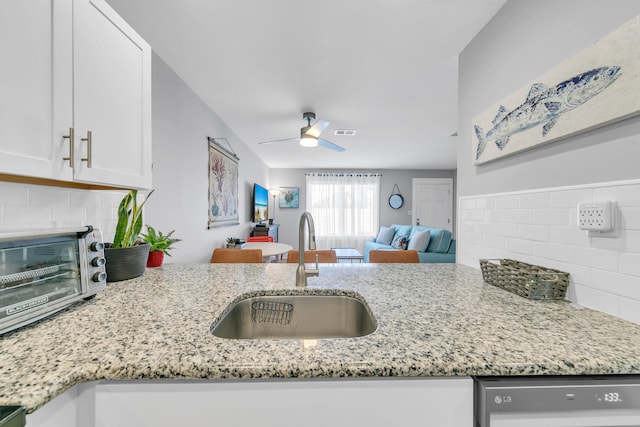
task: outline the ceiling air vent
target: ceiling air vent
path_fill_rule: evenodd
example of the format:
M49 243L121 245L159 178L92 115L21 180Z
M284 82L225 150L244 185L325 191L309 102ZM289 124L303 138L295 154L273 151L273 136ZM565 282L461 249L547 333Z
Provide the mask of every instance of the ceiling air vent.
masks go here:
M356 130L354 129L337 129L339 130L335 130L334 135L339 136L352 136L356 134Z

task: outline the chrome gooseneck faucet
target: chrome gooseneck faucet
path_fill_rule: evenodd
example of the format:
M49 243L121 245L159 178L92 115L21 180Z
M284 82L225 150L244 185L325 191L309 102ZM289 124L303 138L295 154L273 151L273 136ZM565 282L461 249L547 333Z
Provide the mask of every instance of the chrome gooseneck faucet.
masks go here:
M304 230L305 220L308 224L308 230L309 250L316 250L314 224L313 219L310 213L304 212L300 218L299 229L299 260L296 275L296 287L307 287L307 277L312 276L318 276L319 274L318 263L316 254L316 268L307 270L304 263Z

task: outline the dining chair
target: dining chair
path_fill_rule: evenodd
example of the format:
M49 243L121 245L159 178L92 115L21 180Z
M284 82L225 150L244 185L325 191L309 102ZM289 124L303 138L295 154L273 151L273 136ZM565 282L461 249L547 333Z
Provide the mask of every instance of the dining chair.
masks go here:
M263 262L261 249L239 249L219 248L215 248L211 258L211 263L261 263Z
M273 236L249 236L246 241L249 242L274 242L274 240Z
M318 263L337 263L336 253L335 250L308 250L304 252L304 263L316 263L316 253L318 256ZM287 263L298 263L299 259L299 250L289 250L287 257Z
M416 250L371 250L369 254L369 259L371 263L419 263L419 259L418 254Z

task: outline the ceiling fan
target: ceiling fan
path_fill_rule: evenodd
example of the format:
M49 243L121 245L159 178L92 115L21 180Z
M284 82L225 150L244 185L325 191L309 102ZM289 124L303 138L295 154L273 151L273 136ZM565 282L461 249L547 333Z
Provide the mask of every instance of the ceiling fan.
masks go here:
M325 139L319 137L322 132L328 127L329 122L320 119L316 120L316 115L312 112L305 112L302 119L307 120L307 126L301 128L299 137L275 140L261 142L258 144L266 144L290 141L299 140L301 146L306 147L313 147L320 146L340 152L345 151L345 149ZM310 122L314 120L313 124Z

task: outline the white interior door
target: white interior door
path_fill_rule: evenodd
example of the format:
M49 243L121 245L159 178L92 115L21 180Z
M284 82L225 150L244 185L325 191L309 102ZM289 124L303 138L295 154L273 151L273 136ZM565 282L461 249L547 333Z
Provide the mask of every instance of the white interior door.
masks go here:
M418 178L413 178L413 191L412 224L444 229L452 231L453 194L453 180L449 178L438 179Z

